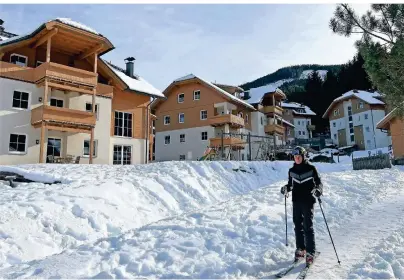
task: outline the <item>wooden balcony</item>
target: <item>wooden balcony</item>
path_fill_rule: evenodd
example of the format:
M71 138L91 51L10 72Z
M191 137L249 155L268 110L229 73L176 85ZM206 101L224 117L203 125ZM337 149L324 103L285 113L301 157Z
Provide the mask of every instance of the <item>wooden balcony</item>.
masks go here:
M71 84L92 87L96 87L98 74L84 70L63 65L51 62L46 62L35 68L35 80L38 82L42 81L44 78L48 78L52 81L57 82L65 82Z
M227 137L223 138L223 145L226 146L231 146L243 148L245 144L247 144L246 140L243 140L239 138L233 137ZM218 138L210 138L209 141L210 142L209 145L211 147L221 147L222 143L222 139L220 137Z
M35 81L34 78L35 68L25 67L10 63L6 62L0 61L0 77L7 78L15 80L23 81L32 83Z
M271 114L282 115L283 111L283 109L281 107L277 106L264 106L263 110L265 114Z
M284 135L285 131L285 128L283 126L276 124L270 124L266 125L264 129L265 129L265 133L272 134L275 132L275 133L279 134Z
M217 115L209 118L209 121L210 125L214 127L223 125L228 124L232 127L240 128L245 126L244 119L238 116L231 114L227 114L223 115Z
M83 111L57 107L45 105L44 107L43 105L36 108L31 111L31 123L35 128L39 128L43 122L45 123L47 128L50 129L62 131L82 133L90 133L92 127L94 127L96 123L96 116L91 112L87 112Z
M307 129L310 131L314 131L316 129L315 125L307 125Z

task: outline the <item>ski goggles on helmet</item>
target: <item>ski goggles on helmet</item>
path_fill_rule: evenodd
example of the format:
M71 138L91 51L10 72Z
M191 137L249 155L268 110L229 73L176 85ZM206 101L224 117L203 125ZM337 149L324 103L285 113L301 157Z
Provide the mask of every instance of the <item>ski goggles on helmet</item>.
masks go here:
M300 149L301 148L297 148L292 151L292 155L304 155L304 150Z

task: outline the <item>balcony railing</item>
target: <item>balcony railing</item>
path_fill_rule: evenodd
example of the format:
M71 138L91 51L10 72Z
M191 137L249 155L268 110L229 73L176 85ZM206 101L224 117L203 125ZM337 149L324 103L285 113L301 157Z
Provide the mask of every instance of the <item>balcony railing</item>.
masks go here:
M96 116L92 112L88 112L77 110L45 105L43 105L36 108L31 111L31 123L34 127L38 127L43 122L52 123L56 125L60 124L61 125L83 127L94 127L96 123Z
M8 78L16 80L29 82L33 83L35 81L34 78L35 68L25 67L10 63L6 62L0 61L0 77Z
M247 143L246 140L243 140L239 138L233 137L226 137L224 138L223 139L223 145L226 146L242 146L242 147ZM211 138L209 139L210 145L210 147L220 147L222 144L222 138Z
M267 133L271 134L275 132L278 134L279 134L283 135L285 132L285 128L283 126L276 124L269 124L265 126L265 133Z
M35 81L42 81L45 77L70 83L75 84L83 85L93 87L97 86L97 80L98 74L84 70L63 65L51 62L46 62L35 68Z
M224 115L217 115L209 118L209 122L211 126L220 126L226 124L228 124L233 127L244 127L245 123L244 124L244 119L238 116L231 114L226 114Z
M271 113L279 115L282 115L283 111L283 109L281 107L277 106L264 106L264 113L267 114Z

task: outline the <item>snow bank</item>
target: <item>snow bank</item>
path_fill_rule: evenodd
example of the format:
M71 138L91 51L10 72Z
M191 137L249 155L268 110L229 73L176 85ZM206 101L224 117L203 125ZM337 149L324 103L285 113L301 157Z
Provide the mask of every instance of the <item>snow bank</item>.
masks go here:
M19 265L0 271L0 278L136 278L140 277L167 278L221 278L250 276L255 277L270 276L289 263L294 250L293 246L285 247L284 209L283 200L278 188L284 181L243 195L235 196L224 202L212 204L205 207L150 224L116 237L101 239L94 243L68 249L61 254ZM359 251L365 243L357 244L357 248L344 246L345 240L364 235L369 228L363 227L360 233L351 221L360 216L363 211L382 200L388 200L390 196L402 195L403 191L401 186L404 182L403 172L399 169L394 169L361 172L355 171L345 171L323 174L324 189L323 207L337 247L343 258L344 268L349 269L345 257ZM322 259L334 262L333 252L322 216L317 206L315 212L315 223L317 238L317 245L323 253ZM255 175L244 172L239 176L251 179L255 176L276 176L282 168L269 171L282 163L250 163L247 171L255 167ZM326 271L334 271L328 262L313 275L322 278L325 266ZM230 172L222 163L210 163L218 167L220 177ZM336 170L341 165L318 164L319 170ZM204 169L205 176L210 174L209 167L202 165L199 170ZM293 233L289 232L289 243L294 244ZM292 220L288 219L289 230L293 229ZM289 200L288 215L293 215ZM348 278L343 274L337 274L338 278ZM361 238L362 242L366 242L366 238ZM222 167L228 171L223 172Z
M0 167L4 170L14 171L48 182L55 178L63 180L64 184L46 185L40 183L20 184L14 189L0 182L1 193L0 198L0 267L8 266L22 262L41 258L58 253L68 248L90 243L100 238L119 235L123 232L172 216L222 202L236 195L241 195L261 187L277 182L286 183L287 171L291 164L290 162L243 162L169 162L147 165L123 166L93 165L32 165L20 166L21 169L10 167Z
M12 166L0 166L0 171L7 172L11 172L20 175L29 180L36 181L40 183L53 183L60 182L66 184L72 182L68 179L58 176L52 175L48 173L31 171L25 169Z

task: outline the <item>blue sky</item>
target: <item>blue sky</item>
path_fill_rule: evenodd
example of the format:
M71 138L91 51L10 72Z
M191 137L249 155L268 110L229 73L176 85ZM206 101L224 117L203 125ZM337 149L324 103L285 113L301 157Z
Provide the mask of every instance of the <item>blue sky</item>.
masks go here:
M346 38L332 33L327 25L336 6L331 4L305 5L281 5L277 4L247 5L142 5L138 4L126 5L48 5L0 5L0 16L4 21L6 30L20 35L31 31L47 20L58 17L67 17L90 26L111 40L116 49L102 57L124 67L124 58L131 56L136 57L135 71L159 89L163 90L176 78L192 73L211 81L238 85L275 71L282 67L299 64L334 64L347 62L355 53L354 38ZM368 5L352 5L361 12L367 9Z

